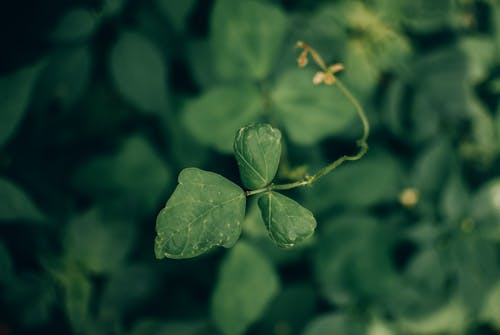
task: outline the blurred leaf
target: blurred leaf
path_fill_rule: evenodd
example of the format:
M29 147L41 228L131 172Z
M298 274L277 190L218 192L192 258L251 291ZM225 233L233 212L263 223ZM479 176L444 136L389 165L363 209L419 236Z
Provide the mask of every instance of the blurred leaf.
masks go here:
M267 309L261 321L257 327L257 334L282 334L289 335L300 334L302 329L309 318L313 316L316 307L315 302L315 292L313 286L305 283L297 283L284 287L283 289L272 302Z
M479 83L488 77L490 68L495 64L495 51L493 42L489 37L475 36L465 37L460 40L460 48L466 55L468 59L468 70L470 79L474 83Z
M472 228L476 229L482 237L495 240L496 241L500 241L500 229L499 225L500 219L500 178L493 178L480 188L473 196L471 206L471 217L474 225Z
M498 317L500 314L500 281L498 281L495 286L490 289L486 298L480 315L480 319L487 322L491 323L497 330L500 330L500 318Z
M436 334L464 334L468 323L468 318L466 308L463 302L456 298L451 300L439 310L428 314L428 316L416 319L400 320L399 325L402 332L406 333L427 335Z
M103 0L102 2L102 6L101 11L104 16L113 16L119 14L123 7L127 4L128 0Z
M97 28L100 22L100 18L96 13L84 8L75 8L66 12L59 22L57 24L51 35L52 39L57 42L71 42L84 40L90 38L91 36Z
M413 185L417 187L418 191L426 196L431 195L438 191L442 186L444 181L449 172L449 168L450 164L453 160L453 154L454 152L449 142L446 138L441 137L424 149L417 157L414 167L412 177Z
M401 276L401 286L396 290L391 291L387 307L396 315L398 319L421 317L427 315L441 307L448 297L451 291L449 280L451 273L451 269L447 261L447 255L443 252L442 248L436 247L436 240L432 239L429 241L422 241L421 249L406 262L404 272Z
M278 169L279 162L281 155L281 132L277 129L268 124L251 124L238 130L234 142L234 153L238 164L241 180L246 188L252 190L258 189L269 185L273 180Z
M14 269L10 253L2 241L0 239L0 269L2 269L2 271L0 275L0 285L4 285L9 283L14 280L15 276Z
M106 283L102 294L99 306L99 313L100 319L107 323L111 322L116 318L125 318L124 313L144 303L152 297L153 293L159 289L159 278L152 268L144 264L129 264L115 271Z
M238 81L247 78L262 80L268 76L274 64L277 60L278 53L281 49L287 26L287 20L283 12L277 7L268 3L252 0L233 1L229 0L217 0L211 16L211 42L215 69L222 79Z
M193 168L186 168L179 174L177 187L167 202L166 206L158 214L156 226L155 254L158 259L167 258L188 258L197 256L206 252L216 246L231 247L235 244L241 234L241 225L244 220L246 199L244 192L241 188L227 179L215 173Z
M403 172L399 162L387 153L382 153L370 152L367 156L358 162L348 163L338 168L329 175L325 177L314 186L312 190L307 190L306 196L313 212L322 211L329 209L334 206L339 206L355 208L360 208L389 203L395 203L402 188Z
M462 143L461 150L462 155L480 165L489 165L498 153L497 136L493 119L486 107L479 99L473 98L470 105L471 123L472 123L470 139Z
M94 197L104 203L122 200L131 214L135 210L143 214L147 214L157 207L170 181L171 175L169 167L163 162L146 140L136 134L128 138L114 154L96 156L80 166L73 177L73 183L80 192Z
M67 261L83 266L84 269L96 274L100 274L113 272L122 265L133 246L135 239L135 230L131 223L126 221L108 216L100 210L95 208L73 219L67 226L65 232L63 241L65 248L65 257Z
M113 82L117 90L122 96L126 100L136 108L144 112L157 114L166 113L168 88L166 79L167 73L165 58L155 45L137 32L123 32L111 50L109 68Z
M33 201L29 197L25 192L12 182L6 179L0 177L0 223L7 223L10 221L42 221L46 219Z
M497 244L479 237L473 236L462 236L458 235L456 239L450 243L446 258L456 275L457 285L457 297L461 299L466 305L469 312L473 315L477 315L489 289L498 279L500 274L500 270Z
M20 69L15 72L4 75L0 78L0 148L5 145L8 140L15 132L21 121L26 110L29 105L33 88L41 67L41 62L24 68Z
M247 243L240 241L228 254L220 267L219 278L212 297L212 315L215 322L224 335L236 335L243 334L250 325L260 318L271 301L278 292L280 288L279 278L273 267L265 257Z
M47 277L40 273L25 273L16 277L15 281L11 282L6 288L3 295L5 306L9 306L9 309L13 314L17 322L29 328L35 327L39 327L48 323L52 316L54 306L57 301L56 293L52 282Z
M90 305L92 290L92 286L88 278L79 272L69 272L64 275L64 281L62 282L64 293L64 305L66 314L69 322L72 328L75 333L82 333L88 325L92 323L90 312Z
M207 328L205 321L165 321L150 319L152 320L145 319L137 322L134 326L132 330L129 334L132 335L165 335L169 334L176 335L199 335L206 334Z
M446 28L450 28L458 25L458 14L457 12L458 2L453 0L443 0L439 1L429 0L414 0L416 1L405 2L402 8L402 13L401 13L405 23L413 29L423 33L428 33Z
M63 107L67 108L72 107L75 102L80 99L87 89L91 78L92 64L92 58L91 51L87 45L68 47L69 48L55 50L50 56L47 64L41 73L35 90L34 103L38 106L44 107L55 100L62 103Z
M379 319L375 318L369 325L367 330L366 335L392 335L396 334L387 323Z
M388 293L393 291L396 283L394 282L396 274L393 268L390 253L394 237L389 229L381 227L375 218L359 214L357 215L346 215L332 219L324 224L327 230L323 231L316 244L313 262L315 271L315 277L319 284L323 296L333 304L347 305L365 299L384 299Z
M354 320L350 317L340 313L331 313L322 315L312 320L308 325L304 331L302 335L318 335L335 334L356 335L365 333L365 326L358 320Z
M240 84L242 85L221 86L208 90L202 95L187 102L184 107L182 119L188 130L200 143L209 145L225 153L232 152L234 137L238 129L248 124L257 120L259 116L263 111L263 103L256 87L249 84Z
M268 230L269 235L274 242L281 247L292 247L294 245L310 238L314 232L317 224L313 215L310 211L303 207L293 200L277 192L267 192L259 197L258 204L261 211L263 220Z
M419 142L428 140L441 134L443 130L460 126L462 122L469 117L472 95L467 83L468 77L468 64L466 54L456 46L439 49L419 57L413 65L414 81L416 88L410 119L412 123L412 135L415 141Z
M342 62L343 61L345 68L342 75L345 79L344 79L355 92L359 92L362 96L366 96L374 90L379 78L380 74L373 59L370 58L370 51L363 41L353 39L347 43Z
M205 89L209 88L212 85L217 82L213 79L216 78L215 70L213 66L213 62L210 46L210 42L204 39L202 40L192 40L192 39L188 41L187 60L189 63L190 69L195 80L198 85ZM203 57L199 56L203 54Z
M181 1L161 0L157 0L157 5L162 14L167 18L172 25L176 31L184 31L186 27L186 19L190 11L193 7L196 4L197 0L185 0Z
M442 214L448 221L455 222L461 219L469 210L470 199L469 193L460 174L455 171L449 177L447 182L444 186L441 197L441 201L440 205Z
M357 114L353 106L350 102L335 85L332 87L324 85L317 86L312 83L314 72L302 69L295 69L284 73L278 80L275 88L270 95L275 106L277 115L282 123L291 140L298 144L307 145L311 145L328 136L332 136L337 134L341 131L355 119Z

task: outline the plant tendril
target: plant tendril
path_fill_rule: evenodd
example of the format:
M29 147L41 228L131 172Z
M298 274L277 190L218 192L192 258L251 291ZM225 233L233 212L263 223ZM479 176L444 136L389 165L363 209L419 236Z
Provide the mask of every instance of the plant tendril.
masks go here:
M297 41L296 48L303 49L298 58L298 63L299 67L305 67L308 62L307 56L310 54L315 63L319 66L322 72L318 72L313 80L315 84L323 83L327 85L336 85L354 107L362 123L363 129L362 137L355 142L359 149L357 153L353 155L343 155L328 165L321 169L313 175L307 175L302 179L294 182L282 184L271 184L266 187L246 192L247 197L253 195L274 190L286 190L304 186L310 185L322 177L328 174L346 161L355 161L360 159L365 155L368 150L367 140L369 135L370 130L369 123L363 108L359 102L337 77L335 77L335 73L343 69L342 64L337 64L327 67L321 56L310 46L301 41ZM317 81L320 76L321 80Z

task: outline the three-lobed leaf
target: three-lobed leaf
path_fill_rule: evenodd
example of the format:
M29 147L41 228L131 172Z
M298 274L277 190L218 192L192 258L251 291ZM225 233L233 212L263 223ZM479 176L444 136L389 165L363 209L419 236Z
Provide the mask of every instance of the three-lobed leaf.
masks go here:
M281 154L281 132L268 124L253 124L239 129L236 135L234 143L234 151L243 185L252 190L264 187L270 184L276 174L278 167Z
M280 247L290 247L308 238L313 234L317 224L313 215L310 211L303 207L293 200L277 192L267 192L259 198L258 203L260 210L261 208L262 217L267 228L270 236Z
M160 259L165 257L174 258L190 258L201 254L216 246L231 247L235 244L240 235L245 212L246 198L244 191L238 186L225 178L215 173L195 168L186 168L179 174L177 187L165 206L158 215L156 224L155 255Z

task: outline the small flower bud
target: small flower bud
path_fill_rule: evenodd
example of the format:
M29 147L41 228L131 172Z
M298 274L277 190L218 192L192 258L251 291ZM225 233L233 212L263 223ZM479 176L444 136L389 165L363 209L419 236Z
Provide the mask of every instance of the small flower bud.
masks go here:
M328 85L332 85L335 81L335 77L330 73L326 73L328 74L325 74L324 83Z
M304 67L308 64L307 51L304 50L299 56L297 60L299 68L300 67Z
M313 83L316 85L321 84L325 79L325 73L321 71L320 71L316 73L313 78Z
M303 41L297 41L295 45L295 48L304 48L305 45Z
M340 63L335 63L337 64L332 65L329 67L329 71L334 74L339 72L343 70L344 70L344 65Z

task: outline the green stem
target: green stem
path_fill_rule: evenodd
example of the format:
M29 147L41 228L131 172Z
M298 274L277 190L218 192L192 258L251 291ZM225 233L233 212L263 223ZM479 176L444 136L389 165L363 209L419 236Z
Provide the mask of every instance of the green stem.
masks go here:
M364 156L368 149L367 141L370 130L369 123L363 108L357 100L344 85L336 77L335 82L340 90L345 95L356 110L359 117L362 123L363 129L362 137L358 140L356 142L360 150L355 155L343 155L311 176L307 175L301 180L294 182L283 184L271 184L263 188L246 192L246 195L249 196L274 190L286 190L308 185L310 185L317 180L331 172L346 161L354 161L358 160Z

